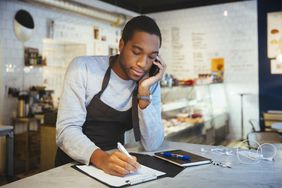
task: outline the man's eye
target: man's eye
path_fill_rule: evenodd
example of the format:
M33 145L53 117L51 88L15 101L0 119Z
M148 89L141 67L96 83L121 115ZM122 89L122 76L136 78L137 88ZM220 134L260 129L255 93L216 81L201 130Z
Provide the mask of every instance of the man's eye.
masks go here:
M140 55L140 52L133 51L133 54L136 55Z
M148 57L152 60L155 60L156 58L156 56L150 56Z

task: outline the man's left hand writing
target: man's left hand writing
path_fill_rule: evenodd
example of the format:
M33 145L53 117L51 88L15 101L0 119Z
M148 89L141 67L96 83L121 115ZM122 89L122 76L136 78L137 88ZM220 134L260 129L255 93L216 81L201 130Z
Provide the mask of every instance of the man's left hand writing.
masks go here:
M132 156L132 158L127 156L121 152L120 151L116 151L110 154L100 149L96 149L93 153L90 160L92 164L101 169L106 173L117 176L124 176L132 172L135 172L140 166L140 165L137 161L136 157Z

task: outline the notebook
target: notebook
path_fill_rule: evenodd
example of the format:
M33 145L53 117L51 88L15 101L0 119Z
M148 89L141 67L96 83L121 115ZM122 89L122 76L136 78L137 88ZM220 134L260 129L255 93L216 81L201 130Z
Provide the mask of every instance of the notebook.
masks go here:
M96 179L101 182L106 184L112 187L120 187L128 185L133 185L153 180L157 179L160 176L165 175L165 173L145 166L141 164L141 168L138 169L138 171L127 175L123 177L121 177L110 175L99 169L91 165L74 165L74 168Z
M195 154L182 150L168 150L170 151L166 151L158 152L153 155L158 158L167 161L176 165L184 167L200 165L212 163L211 159ZM170 154L171 155L166 155L166 154ZM179 157L179 156L183 156L184 157Z

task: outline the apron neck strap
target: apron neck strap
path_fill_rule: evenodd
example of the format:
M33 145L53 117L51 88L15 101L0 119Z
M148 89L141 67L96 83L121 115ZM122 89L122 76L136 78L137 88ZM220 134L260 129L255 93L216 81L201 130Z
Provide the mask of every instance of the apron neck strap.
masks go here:
M109 66L105 73L102 84L102 87L100 91L97 95L100 99L100 97L106 88L109 82L111 73L112 65L113 67L114 62L118 56L118 55L115 56L110 56L109 61Z

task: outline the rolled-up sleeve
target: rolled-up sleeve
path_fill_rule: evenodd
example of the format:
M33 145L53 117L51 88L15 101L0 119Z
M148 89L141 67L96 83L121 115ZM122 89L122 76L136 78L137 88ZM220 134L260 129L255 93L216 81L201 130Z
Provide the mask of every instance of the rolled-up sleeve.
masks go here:
M154 92L153 90L152 96L152 100L150 104L144 109L138 109L139 123L141 135L141 142L145 150L148 151L156 150L163 143L164 139L164 131L161 118L161 99L160 86L158 83Z
M85 121L87 111L86 110L86 96L87 78L86 74L87 68L79 58L75 58L72 62L68 68L65 77L63 92L60 99L56 128L56 142L59 147L68 155L75 160L85 164L89 164L90 158L94 150L98 148L92 141L83 134L82 130L82 126Z

